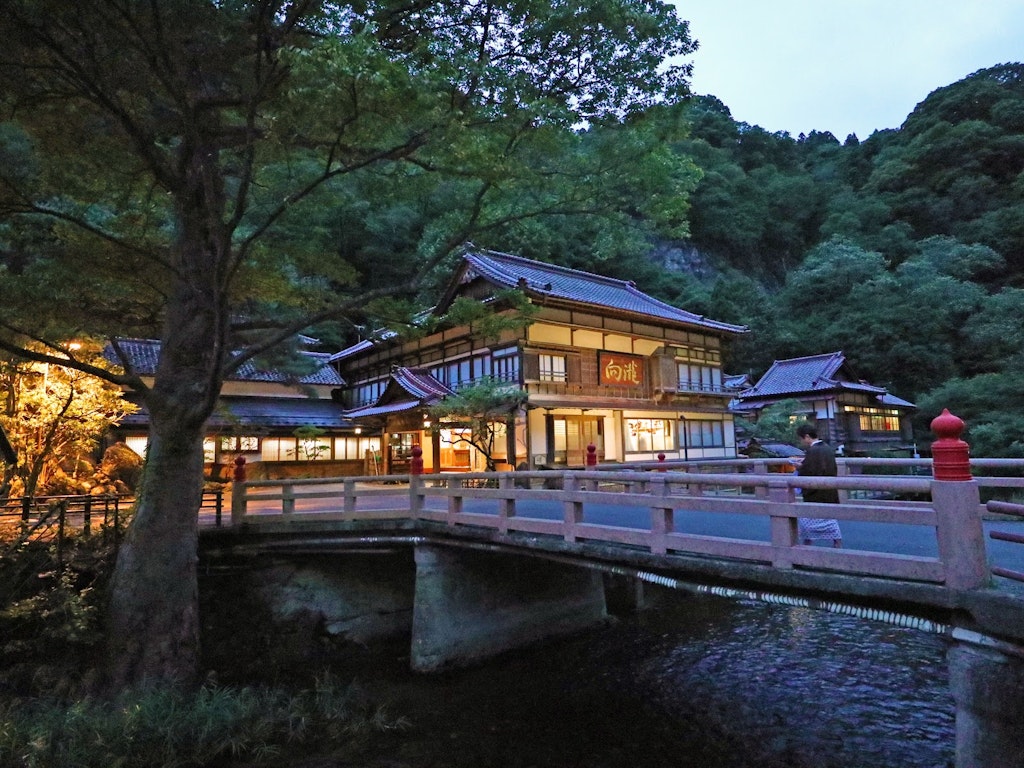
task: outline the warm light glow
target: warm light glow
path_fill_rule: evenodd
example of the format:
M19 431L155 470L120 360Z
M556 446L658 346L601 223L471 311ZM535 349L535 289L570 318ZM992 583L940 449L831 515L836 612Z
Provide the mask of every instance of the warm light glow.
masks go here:
M362 430L361 427L357 426L354 430L355 434L357 435L361 434Z

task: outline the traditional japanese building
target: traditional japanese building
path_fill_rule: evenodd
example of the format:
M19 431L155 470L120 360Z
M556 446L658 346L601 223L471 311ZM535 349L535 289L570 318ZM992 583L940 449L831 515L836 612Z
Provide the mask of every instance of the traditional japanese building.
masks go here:
M344 415L342 408L332 395L344 386L344 381L329 361L328 353L304 351L300 353L310 364L311 372L297 376L248 361L224 383L215 411L207 421L204 451L208 474L214 478L229 479L235 457L246 458L248 475L251 479L280 477L358 475L380 473L380 435L363 434L363 430ZM151 383L159 361L160 341L148 339L120 339L118 345L132 368L146 383ZM149 414L143 408L124 419L112 432L112 439L123 441L138 454L145 456L148 439ZM121 363L111 348L105 354L112 362Z
M820 437L848 455L879 456L910 455L914 450L911 418L915 405L857 377L843 354L839 352L775 361L756 384L740 392L732 406L734 411L754 421L765 407L788 400L797 400L802 404L804 417L816 424Z
M514 312L500 297L510 289L522 292L536 311L528 325L487 338L479 327L450 325L419 339L403 340L393 335L362 341L332 357L347 385L343 394L348 419L383 437L387 467L402 472L414 445L422 448L426 472L481 468L480 457L452 429L431 420L429 408L450 393L485 378L506 381L528 393L525 406L508 420L500 456L502 468L584 466L588 445L594 444L600 462L651 461L659 457L692 459L736 457L733 417L727 406L735 391L726 386L722 370L723 346L747 328L703 317L654 299L629 282L469 246L464 249L460 265L433 313L441 317L459 296L474 299L502 313Z

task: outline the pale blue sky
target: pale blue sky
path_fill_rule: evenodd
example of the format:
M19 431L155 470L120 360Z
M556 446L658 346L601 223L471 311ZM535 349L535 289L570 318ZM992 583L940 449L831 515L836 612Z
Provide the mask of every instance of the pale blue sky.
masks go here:
M758 125L770 131L787 131L794 136L814 130L830 131L842 142L851 131L863 140L877 129L898 128L918 103L935 89L950 84L982 68L1006 62L1024 62L1024 0L675 0L680 17L690 21L691 36L701 42L694 57L693 92L716 95L729 107L735 120Z

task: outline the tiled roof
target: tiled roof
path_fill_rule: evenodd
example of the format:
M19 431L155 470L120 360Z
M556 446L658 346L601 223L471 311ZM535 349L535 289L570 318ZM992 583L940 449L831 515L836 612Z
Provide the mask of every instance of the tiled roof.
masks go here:
M558 266L499 252L469 248L462 254L466 265L461 281L466 282L477 277L481 277L499 286L510 289L517 288L532 296L556 298L607 309L629 312L664 321L672 321L728 333L745 333L747 327L712 320L662 302L640 291L634 283Z
M298 383L312 385L343 386L345 382L337 371L330 364L331 355L324 353L304 352L300 353L315 362L320 366L313 372L295 380L283 372L258 368L252 360L246 362L228 379L236 381L290 383ZM156 371L160 353L160 341L149 339L136 339L118 339L118 345L127 356L136 373L142 376L153 376ZM103 355L113 363L120 365L121 361L114 350L108 346Z
M374 342L370 340L362 340L334 354L330 358L332 362L345 359L360 352L365 351L374 347Z
M394 369L384 391L375 403L345 412L347 417L355 419L388 414L436 404L445 397L454 394L452 390L436 379L424 368L399 367Z
M749 374L723 374L723 385L725 389L732 390L742 390L751 387L751 378Z
M849 369L844 355L841 351L826 354L775 361L769 369L755 385L738 393L738 407L742 409L744 401L840 390L858 391L874 396L883 404L902 407L915 408L914 404L889 394L885 388L873 385L856 378Z
M845 356L841 351L827 354L783 360L776 360L768 370L755 385L738 394L740 398L771 396L833 390L841 386L841 381L836 376L845 364ZM875 391L882 393L885 389L874 387Z
M421 403L415 400L391 403L386 405L372 405L350 410L345 412L346 417L353 420L368 417L379 416L406 411L421 407Z
M303 426L314 426L327 429L341 429L353 427L352 421L345 415L341 405L331 399L277 397L221 396L214 412L206 422L207 429L222 429L232 427L245 428L249 427L266 429L281 428L289 430ZM121 426L144 426L149 424L149 414L142 408L121 421Z
M881 404L892 407L897 407L916 408L916 405L903 399L888 393L885 393L878 398Z
M434 377L425 368L398 367L392 373L392 379L407 392L422 400L436 401L455 393Z

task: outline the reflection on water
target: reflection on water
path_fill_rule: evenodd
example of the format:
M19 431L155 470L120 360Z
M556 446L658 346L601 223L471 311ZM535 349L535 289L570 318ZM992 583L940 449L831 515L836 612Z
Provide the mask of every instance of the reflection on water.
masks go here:
M580 636L509 655L478 668L428 677L393 672L388 691L395 710L410 715L416 727L396 749L397 764L427 768L566 768L577 766L600 768L737 768L741 766L802 766L818 768L940 768L953 764L954 706L948 687L944 640L920 631L806 609L694 596L658 590L651 610Z

